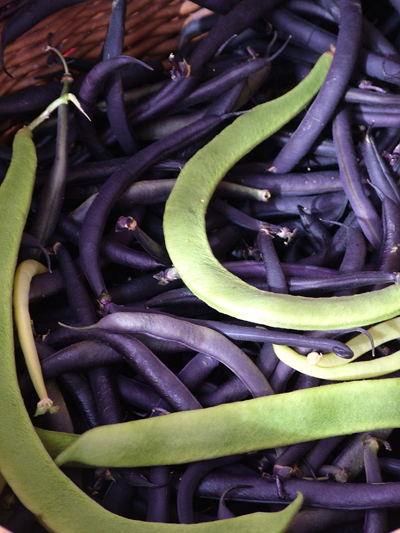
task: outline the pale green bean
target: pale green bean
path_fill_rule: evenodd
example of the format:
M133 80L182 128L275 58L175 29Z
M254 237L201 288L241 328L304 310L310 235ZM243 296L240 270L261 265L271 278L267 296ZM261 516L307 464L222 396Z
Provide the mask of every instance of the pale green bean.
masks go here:
M278 130L305 107L317 93L328 71L333 54L324 53L309 75L295 88L279 98L256 107L251 111L240 116L189 160L180 174L166 205L164 220L165 243L170 257L185 283L193 293L215 309L223 313L243 320L274 327L308 330L343 329L371 324L397 316L400 311L400 286L396 284L378 291L350 296L327 298L313 298L269 293L252 287L227 271L215 258L208 243L204 219L208 204L217 185L232 166L261 142Z
M40 399L37 405L37 409L35 416L48 412L53 413L57 412L58 407L54 406L52 401L48 396L41 369L40 363L35 344L32 330L31 319L29 311L29 294L30 284L33 276L48 271L42 264L34 260L30 259L22 262L18 267L16 271L14 283L14 313L18 336L28 371L35 389Z

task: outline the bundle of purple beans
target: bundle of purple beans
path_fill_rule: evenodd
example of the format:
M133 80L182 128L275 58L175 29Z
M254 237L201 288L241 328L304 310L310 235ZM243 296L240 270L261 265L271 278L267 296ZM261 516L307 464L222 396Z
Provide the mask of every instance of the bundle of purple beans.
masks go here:
M304 296L338 296L378 290L397 282L400 269L400 39L400 1L380 2L353 0L206 0L195 2L213 13L193 20L183 29L180 49L170 51L171 73L167 77L160 63L143 64L122 54L125 8L114 9L101 58L95 65L70 56L66 59L73 78L70 88L92 121L71 108L62 128L60 118L51 119L34 132L38 158L37 180L30 213L20 251L20 259L34 258L51 266L51 271L32 278L30 307L43 374L65 416L47 414L32 420L37 427L78 434L94 427L245 400L252 397L328 385L328 381L302 374L277 359L272 344L291 345L302 355L313 351L346 355L344 343L358 332L300 332L260 327L221 315L192 294L175 273L164 244L162 222L165 203L178 175L188 159L242 112L285 93L306 76L321 54L334 46L336 59L318 95L309 108L238 163L225 177L209 206L206 221L210 245L218 260L241 279L265 291ZM93 499L115 514L143 521L187 524L218 520L260 511L281 511L302 492L305 504L287 530L292 533L325 531L384 533L400 528L400 449L397 430L382 429L368 434L348 435L182 465L137 468L81 469L82 486ZM60 63L59 79L0 98L0 118L26 124L61 94L63 69ZM130 336L100 329L77 331L59 325L88 326L115 312L135 313L138 328ZM31 513L15 498L10 509L0 512L0 523L13 532L44 531ZM31 26L18 11L5 25L1 50ZM33 417L37 399L24 364L18 360L21 392ZM4 177L11 158L11 147L0 146L0 174ZM398 339L376 349L375 357L392 354L400 348ZM209 339L200 344L191 342L193 330L200 326L208 328ZM37 17L73 3L52 0ZM252 376L255 365L263 376L264 390ZM103 277L106 291L96 291L98 279ZM51 51L49 62L61 62ZM7 487L1 498L11 500ZM235 361L238 348L245 357ZM400 377L399 370L387 377Z

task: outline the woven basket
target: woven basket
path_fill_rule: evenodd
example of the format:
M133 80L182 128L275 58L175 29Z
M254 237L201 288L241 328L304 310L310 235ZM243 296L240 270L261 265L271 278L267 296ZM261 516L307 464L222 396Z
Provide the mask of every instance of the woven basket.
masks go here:
M51 34L51 45L58 48L65 57L71 56L82 59L97 60L100 56L111 13L112 0L90 0L64 9L48 17L7 47L4 56L5 65L12 78L0 72L0 96L34 85L45 82L44 75L47 79L52 72L60 68L47 65L48 55L44 50L49 42L49 34ZM199 5L187 0L127 0L126 29L123 53L142 59L163 61L166 67L168 55L178 47L182 28L192 17L203 15L206 10L199 9ZM0 33L5 22L3 20L0 24Z

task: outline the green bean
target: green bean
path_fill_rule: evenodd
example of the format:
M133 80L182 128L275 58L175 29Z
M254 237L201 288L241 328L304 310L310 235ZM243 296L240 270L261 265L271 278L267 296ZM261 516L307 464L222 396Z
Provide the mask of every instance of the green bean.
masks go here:
M29 294L30 284L33 276L48 271L42 264L34 260L30 259L22 262L18 267L15 275L14 288L14 312L16 325L21 348L24 356L28 371L35 389L40 399L37 405L37 409L35 416L42 414L46 412L54 413L58 411L58 407L54 406L52 401L48 396L42 373L33 335L29 310Z
M37 120L16 133L13 143L13 157L5 178L0 187L0 270L2 277L0 288L0 342L2 350L2 362L0 376L0 471L15 494L28 509L35 514L48 530L58 533L144 533L215 532L270 531L276 533L284 531L302 505L302 496L280 513L257 513L232 519L195 525L153 524L130 520L115 515L107 511L85 494L56 466L47 452L31 423L19 390L14 359L12 308L12 296L14 275L20 242L30 205L37 162L35 147L32 138L32 129L48 117L52 110L70 99L68 94L50 106Z
M333 436L373 430L384 427L389 428L399 427L400 419L399 403L400 399L400 378L343 383L285 393L197 410L172 413L165 416L94 428L84 433L75 440L56 457L55 461L59 466L77 464L102 467L140 466L188 463L194 461L284 446L296 443L327 438Z
M288 346L274 345L274 351L278 358L287 365L296 370L304 374L322 379L334 381L359 380L379 377L396 371L400 369L400 350L391 355L372 360L352 363L329 367L320 367L318 362L315 364L310 363L308 358L300 355Z
M184 167L166 204L164 219L165 244L170 257L185 283L192 292L216 310L239 319L269 326L302 330L342 329L371 324L397 316L400 310L399 298L400 286L394 285L377 291L349 296L316 299L312 298L266 292L250 286L223 268L213 255L207 240L204 217L210 200L217 185L232 166L257 145L275 132L303 109L315 95L325 78L333 55L328 52L323 54L307 77L293 89L281 97L256 107L238 118L191 158Z

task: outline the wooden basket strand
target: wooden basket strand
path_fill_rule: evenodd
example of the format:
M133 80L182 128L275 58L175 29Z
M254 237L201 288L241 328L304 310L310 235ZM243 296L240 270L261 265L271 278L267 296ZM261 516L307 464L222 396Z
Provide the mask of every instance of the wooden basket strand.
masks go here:
M49 67L47 63L48 55L44 50L48 44L50 33L52 46L58 47L64 56L96 61L100 56L111 13L112 0L89 0L62 10L48 17L7 47L4 56L4 62L13 79L0 71L0 96L41 83L46 83L43 78L60 67ZM189 0L128 0L123 53L145 60L167 61L169 54L178 48L180 38L180 33L185 23L199 11L199 6ZM5 22L3 20L0 24L0 33Z

